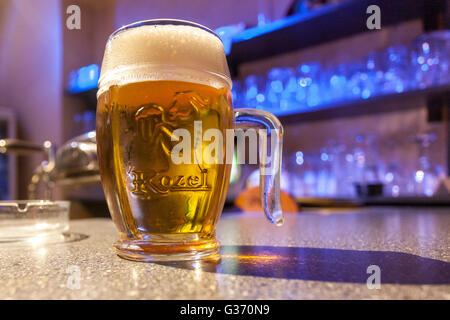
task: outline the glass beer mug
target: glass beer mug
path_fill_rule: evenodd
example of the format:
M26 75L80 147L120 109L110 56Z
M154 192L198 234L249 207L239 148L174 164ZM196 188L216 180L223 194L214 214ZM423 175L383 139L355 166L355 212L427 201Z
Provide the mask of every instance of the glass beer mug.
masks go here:
M279 195L282 136L282 128L277 118L270 113L251 109L232 109L231 96L231 81L221 40L214 32L198 24L177 20L148 20L122 27L111 35L106 46L99 83L96 131L99 162L102 184L112 218L121 235L115 246L118 255L127 259L140 261L189 260L204 258L217 253L220 245L215 236L215 228L224 204L231 166L226 155L233 152L234 138L226 139L227 133L236 127L261 126L271 133L271 162L260 161L262 206L267 217L274 224L281 225L283 221ZM260 155L267 155L268 139L258 139Z

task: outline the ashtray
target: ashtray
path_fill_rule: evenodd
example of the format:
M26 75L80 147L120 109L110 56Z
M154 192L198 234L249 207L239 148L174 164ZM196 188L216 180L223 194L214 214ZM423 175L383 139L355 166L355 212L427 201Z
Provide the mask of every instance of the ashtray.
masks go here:
M53 236L58 236L69 230L69 212L70 202L66 201L32 200L25 200L21 201L0 201L0 242L13 242L24 241L38 237L50 238Z

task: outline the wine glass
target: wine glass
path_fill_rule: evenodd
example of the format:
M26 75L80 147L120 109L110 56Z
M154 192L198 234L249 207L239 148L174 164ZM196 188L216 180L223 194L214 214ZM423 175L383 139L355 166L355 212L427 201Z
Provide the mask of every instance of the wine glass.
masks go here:
M439 181L439 175L435 166L431 162L429 155L429 148L432 143L436 140L436 135L428 133L422 133L414 136L413 141L417 144L418 152L418 159L416 169L413 174L414 189L414 193L417 195L432 196L436 189L438 185Z

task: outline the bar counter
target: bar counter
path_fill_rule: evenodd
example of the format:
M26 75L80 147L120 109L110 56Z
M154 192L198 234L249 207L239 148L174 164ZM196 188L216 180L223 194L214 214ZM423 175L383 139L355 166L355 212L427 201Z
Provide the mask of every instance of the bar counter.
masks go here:
M70 232L53 243L11 244L0 244L0 274L1 282L0 299L450 299L450 208L411 208L371 207L354 209L323 209L307 210L297 214L286 214L285 226L277 227L267 222L262 213L235 213L223 214L218 225L217 235L222 244L221 260L174 263L147 263L127 261L118 257L112 247L118 233L110 219L71 220ZM367 280L371 275L367 270L373 264L380 268L380 289L368 289Z

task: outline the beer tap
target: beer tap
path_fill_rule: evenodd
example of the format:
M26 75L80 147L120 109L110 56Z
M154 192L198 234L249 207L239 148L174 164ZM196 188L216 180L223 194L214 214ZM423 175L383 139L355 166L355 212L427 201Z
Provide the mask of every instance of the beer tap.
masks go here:
M15 139L0 139L0 153L4 153L18 155L27 155L40 152L45 154L45 158L35 170L28 186L28 195L30 199L36 199L36 190L38 183L42 181L45 186L43 199L52 199L52 191L54 183L51 181L50 174L53 170L55 166L55 147L50 141L46 141L41 145L26 141Z
M95 130L69 140L57 149L50 141L45 141L42 145L15 139L0 139L0 153L20 155L29 155L33 153L40 152L45 154L45 158L34 171L28 186L28 195L29 199L36 199L37 193L37 187L41 182L44 186L42 199L51 200L53 196L53 190L56 185L73 187L76 186L90 184L100 184L100 179L97 159L96 144L96 137Z

